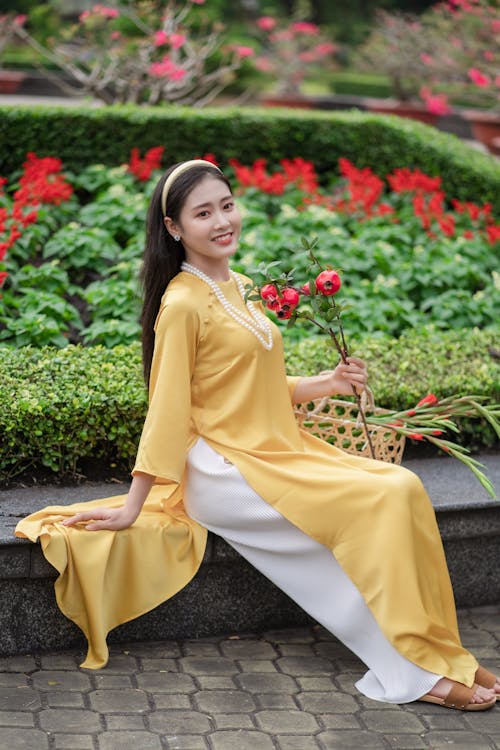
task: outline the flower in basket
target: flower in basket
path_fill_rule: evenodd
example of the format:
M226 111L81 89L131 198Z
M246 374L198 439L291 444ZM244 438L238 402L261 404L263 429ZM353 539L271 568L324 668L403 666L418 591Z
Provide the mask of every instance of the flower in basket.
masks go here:
M446 437L448 430L459 434L460 428L454 420L469 417L484 419L489 423L500 439L500 404L487 404L481 396L459 394L441 398L431 392L424 396L412 408L403 410L375 409L370 388L361 394L353 387L353 395L371 457L376 458L372 438L373 428L383 428L384 432L390 431L399 437L403 436L419 442L428 442L461 461L471 470L492 497L496 497L492 483L481 470L482 464L472 457L468 449ZM343 285L338 269L324 267L318 260L314 252L318 241L302 238L302 245L308 259L308 278L297 280L294 271L280 271L280 260L269 264L263 273L265 280L260 286L247 288L247 299L258 300L280 320L286 320L289 327L299 319L310 323L329 337L341 360L346 364L349 354L341 318L346 305L338 302L335 297ZM328 413L328 398L320 406Z

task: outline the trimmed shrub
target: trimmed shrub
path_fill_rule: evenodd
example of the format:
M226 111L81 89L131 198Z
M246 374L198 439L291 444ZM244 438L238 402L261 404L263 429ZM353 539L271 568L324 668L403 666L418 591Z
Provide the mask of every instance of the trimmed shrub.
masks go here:
M92 459L113 470L128 471L132 467L147 407L147 399L141 373L139 344L114 348L69 346L63 350L0 347L0 398L4 406L0 414L0 482L4 484L19 474L44 467L56 477L76 473L85 460ZM491 402L498 402L500 395L500 364L490 353L498 336L491 330L451 331L444 333L429 329L416 333L407 333L399 339L367 337L358 341L352 351L368 361L377 405L393 408L410 408L424 395L432 391L440 398L463 392L486 396ZM329 341L324 339L291 344L285 341L287 368L290 374L312 374L335 366L336 356ZM475 420L463 424L462 441L472 448L489 447L495 444L495 434L487 423Z
M275 164L283 157L300 156L315 163L325 179L337 173L338 158L344 156L359 166L368 166L382 176L398 167L418 167L425 173L442 175L444 192L461 200L491 201L496 210L500 209L500 167L496 161L464 144L457 138L416 122L395 117L356 112L328 112L250 108L208 109L199 110L177 107L140 108L136 107L73 108L51 107L2 107L0 119L0 174L8 174L20 167L28 151L35 151L39 155L57 155L69 169L77 170L96 162L113 165L125 162L134 146L142 150L165 144L165 159L168 163L215 151L223 166L232 156L244 163L251 163L257 154Z

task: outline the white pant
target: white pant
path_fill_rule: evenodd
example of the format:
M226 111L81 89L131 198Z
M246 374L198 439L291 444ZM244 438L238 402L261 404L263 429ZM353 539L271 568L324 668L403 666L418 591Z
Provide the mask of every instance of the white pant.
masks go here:
M200 438L188 454L185 505L188 515L209 530L222 537L257 569L273 582L318 622L339 639L367 665L368 671L356 684L357 689L371 699L393 703L402 703L416 700L430 690L441 677L417 666L400 654L389 642L378 625L358 590L341 567L330 550L301 531L255 493L236 468Z

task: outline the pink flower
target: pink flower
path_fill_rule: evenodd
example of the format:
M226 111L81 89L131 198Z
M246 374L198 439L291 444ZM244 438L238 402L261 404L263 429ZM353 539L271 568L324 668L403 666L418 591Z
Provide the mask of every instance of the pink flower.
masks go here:
M102 7L100 12L103 17L110 18L117 18L119 15L119 11L116 9L108 7Z
M258 27L262 30L267 31L274 29L277 23L273 17L267 16L263 16L258 19L256 23Z
M245 58L250 57L254 55L254 51L253 48L246 46L236 46L234 51L235 51L237 55L241 58Z
M432 56L426 53L421 53L420 56L420 60L426 65L431 65L433 64L433 60Z
M315 35L320 32L320 28L315 24L307 22L295 22L290 27L293 32L300 34L311 35Z
M179 81L183 79L187 73L188 72L184 69L179 67L180 68L175 68L170 74L169 76L170 80L175 81Z
M27 19L27 15L17 15L14 19L14 24L17 26L23 26Z
M489 86L491 83L491 78L487 75L482 73L479 69L475 68L470 68L468 71L468 75L471 80L476 86L484 88Z
M488 50L486 50L485 52L484 50L483 57L488 61L493 61L494 59L494 54L492 51Z
M89 10L85 10L80 14L79 19L79 21L82 23L91 15Z
M174 33L170 35L170 43L173 49L178 49L183 46L186 40L186 36L187 35Z
M422 87L419 93L421 97L425 102L427 110L432 113L438 115L444 115L449 113L452 111L448 103L446 95L442 94L433 94L427 87Z
M313 48L315 53L320 56L325 56L331 54L336 51L336 46L329 42L325 42L317 45Z
M164 30L159 30L154 33L154 43L155 47L162 46L168 43L169 38L167 34Z

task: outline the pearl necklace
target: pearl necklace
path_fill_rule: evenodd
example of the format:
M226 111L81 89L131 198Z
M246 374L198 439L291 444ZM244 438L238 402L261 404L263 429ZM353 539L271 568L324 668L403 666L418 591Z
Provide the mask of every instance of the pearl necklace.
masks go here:
M181 265L181 270L189 273L204 281L210 287L225 310L235 321L248 330L258 339L266 350L271 350L273 345L271 326L265 315L256 310L250 302L245 303L250 316L233 305L224 295L220 289L216 281L194 266L184 261ZM237 287L242 299L244 300L245 290L242 281L234 272L230 271L231 276L235 280Z

